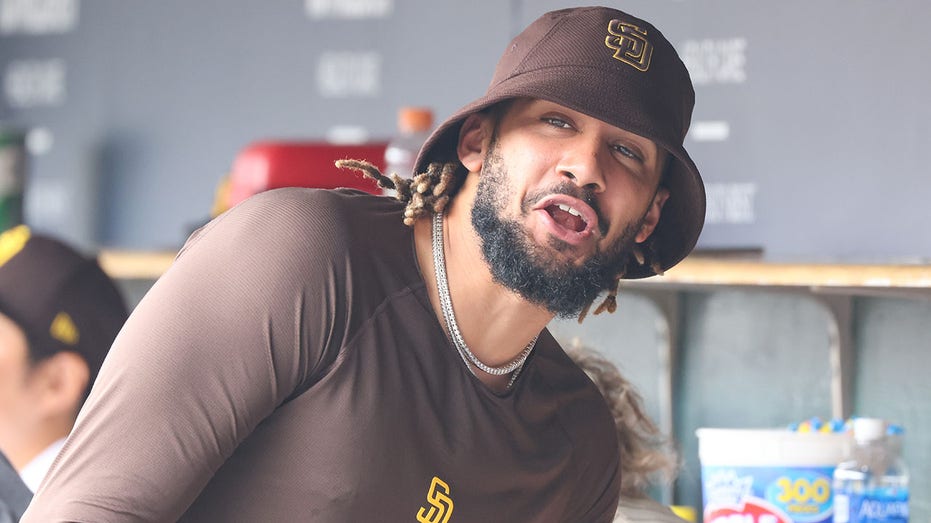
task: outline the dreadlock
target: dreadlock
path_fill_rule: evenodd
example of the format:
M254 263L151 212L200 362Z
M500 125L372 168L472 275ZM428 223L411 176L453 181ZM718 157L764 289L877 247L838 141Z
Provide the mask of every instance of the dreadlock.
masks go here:
M411 178L403 178L396 173L386 176L372 163L361 160L344 159L335 161L337 168L346 168L361 171L365 177L375 180L379 187L395 191L396 198L406 204L403 221L405 225L412 226L416 220L427 215L441 212L462 185L465 176L459 174L461 164L452 162L447 163L433 162L428 165L426 171L415 175Z
M649 264L654 274L662 276L664 272L655 244L652 239L644 245L648 254L645 254L643 249L638 245L632 245L631 254L635 262L641 266ZM593 314L597 315L603 312L614 313L617 308L617 295L619 291L620 283L627 269L623 269L616 277L606 296L596 308ZM578 322L581 324L586 317L594 301L594 300L583 308L578 318Z
M395 191L395 197L406 205L403 215L404 225L412 226L418 218L443 211L451 198L457 193L467 175L467 170L457 159L452 162L432 162L427 165L426 171L414 174L411 178L400 177L396 172L386 176L374 165L366 161L360 160L345 159L334 162L338 168L346 168L361 171L365 177L375 180L381 188ZM493 133L497 132L501 117L514 100L504 100L480 111L494 121Z

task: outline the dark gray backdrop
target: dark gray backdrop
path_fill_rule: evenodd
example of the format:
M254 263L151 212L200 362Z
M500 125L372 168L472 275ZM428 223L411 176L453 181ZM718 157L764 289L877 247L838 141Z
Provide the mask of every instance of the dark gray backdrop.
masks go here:
M8 88L0 99L0 121L45 130L55 139L50 149L32 159L29 221L85 244L139 248L174 248L207 214L216 182L226 173L236 152L252 140L270 138L320 139L336 126L361 127L377 140L391 136L399 104L431 105L442 118L483 91L500 51L515 31L546 10L573 4L551 0L444 0L298 0L263 2L256 0L143 1L59 0L52 2L4 0L0 5L52 5L49 23L19 13L0 35L0 69L7 85L25 63L51 64L60 95L26 105L11 98ZM931 75L925 61L931 44L922 22L931 12L931 5L921 1L850 1L634 0L613 3L655 22L679 49L695 78L698 101L688 145L709 184L709 218L700 246L707 248L762 248L770 258L845 261L917 261L931 258L931 236L922 225L927 217L924 151L929 142ZM55 28L55 4L75 10L70 28Z

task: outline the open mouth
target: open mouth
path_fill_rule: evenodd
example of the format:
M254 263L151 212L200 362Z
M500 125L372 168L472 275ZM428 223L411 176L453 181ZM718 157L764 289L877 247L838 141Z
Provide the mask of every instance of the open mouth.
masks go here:
M534 206L534 210L541 212L544 221L548 226L550 234L559 239L572 244L578 244L592 236L595 230L598 230L598 219L597 215L590 205L580 199L563 194L553 194L542 199Z
M564 204L554 204L544 208L548 212L555 222L565 228L578 233L586 229L587 223L579 211L568 205Z

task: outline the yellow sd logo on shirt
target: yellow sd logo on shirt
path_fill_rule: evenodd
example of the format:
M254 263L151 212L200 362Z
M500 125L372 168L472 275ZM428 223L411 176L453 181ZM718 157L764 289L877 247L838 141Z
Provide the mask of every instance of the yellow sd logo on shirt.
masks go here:
M429 508L421 507L417 515L417 521L420 523L447 523L452 515L454 503L450 497L450 490L448 485L437 477L433 477L429 490L426 497Z

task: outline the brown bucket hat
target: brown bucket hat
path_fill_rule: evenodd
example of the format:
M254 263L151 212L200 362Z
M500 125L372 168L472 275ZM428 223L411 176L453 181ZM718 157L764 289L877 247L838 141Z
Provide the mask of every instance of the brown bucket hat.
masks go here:
M703 225L705 213L705 190L698 170L683 146L694 104L694 92L688 72L675 50L661 32L647 22L615 9L600 7L582 7L555 11L544 14L513 39L498 63L493 78L485 95L456 112L432 133L418 155L415 172L423 172L429 162L457 161L456 147L461 126L468 116L507 99L527 97L551 101L650 139L672 155L664 174L663 184L671 191L651 240L664 271L683 259L694 248ZM655 274L651 266L630 262L625 275L628 279L648 277Z

